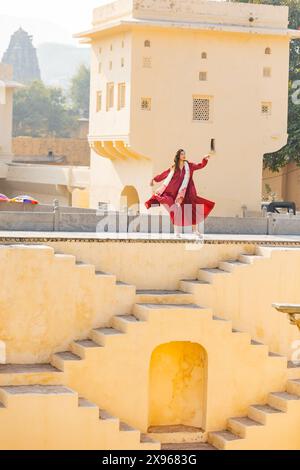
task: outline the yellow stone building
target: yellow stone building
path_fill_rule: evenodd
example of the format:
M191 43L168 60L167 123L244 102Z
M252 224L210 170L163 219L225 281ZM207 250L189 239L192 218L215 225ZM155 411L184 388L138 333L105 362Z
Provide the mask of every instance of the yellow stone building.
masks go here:
M289 70L289 45L291 38L300 38L300 32L288 30L288 7L240 3L185 0L120 0L94 10L92 29L77 35L83 42L91 44L92 63L90 132L89 139L91 147L91 172L90 205L95 208L99 202L107 201L117 209L123 196L128 196L128 206L139 201L144 211L144 201L150 196L149 182L153 176L170 166L178 148L185 148L191 161L198 161L213 148L217 151L208 168L198 178L199 191L209 199L216 201L215 216L240 216L244 205L251 211L260 211L262 186L261 179L263 154L278 150L287 143L288 76Z

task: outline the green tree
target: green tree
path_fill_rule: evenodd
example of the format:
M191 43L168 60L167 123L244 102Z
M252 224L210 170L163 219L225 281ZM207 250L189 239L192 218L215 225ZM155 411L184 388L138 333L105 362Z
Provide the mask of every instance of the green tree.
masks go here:
M43 137L48 136L69 137L77 124L75 114L67 105L66 98L60 88L47 87L40 81L34 81L27 87L17 91L14 97L13 128L13 132L14 136L21 136Z
M278 171L283 166L292 161L296 162L300 166L300 108L300 93L298 93L298 104L293 98L295 95L295 84L300 90L300 83L297 85L296 81L300 80L300 47L299 40L292 40L290 50L290 72L289 95L288 131L289 137L287 145L277 152L265 155L264 160L264 166L271 169L273 171ZM289 28L294 29L299 29L300 25L300 0L255 0L251 1L245 0L237 0L246 3L251 3L275 5L284 5L289 7Z
M78 70L76 74L71 81L71 89L70 91L73 108L76 113L81 117L88 118L89 116L89 110L90 88L90 70L85 65L81 65Z

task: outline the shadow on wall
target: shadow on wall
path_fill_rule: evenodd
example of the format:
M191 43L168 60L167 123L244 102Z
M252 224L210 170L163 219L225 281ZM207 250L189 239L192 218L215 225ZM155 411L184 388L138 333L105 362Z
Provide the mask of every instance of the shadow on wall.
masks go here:
M182 425L195 427L205 429L206 411L207 367L207 354L204 348L199 344L187 342L171 342L173 343L163 344L156 348L152 354L150 366L150 381L149 426L163 426Z

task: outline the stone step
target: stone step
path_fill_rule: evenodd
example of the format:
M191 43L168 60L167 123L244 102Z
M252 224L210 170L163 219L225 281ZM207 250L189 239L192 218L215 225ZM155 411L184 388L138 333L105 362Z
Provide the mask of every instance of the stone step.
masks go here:
M116 417L112 415L108 412L105 410L101 410L100 408L99 413L99 419L106 421L111 421L115 422L119 424L119 419Z
M96 343L90 339L85 339L87 340L81 340L72 342L71 345L71 352L83 359L87 359L85 358L90 357L96 354L104 347Z
M119 425L119 431L122 433L129 433L137 439L137 441L140 441L141 437L140 431L134 428L126 423L122 422L120 422Z
M272 252L278 250L279 250L283 247L259 246L257 246L256 249L256 255L263 257L266 259L270 258L272 256Z
M248 417L239 417L237 418L230 418L228 421L228 430L241 438L246 438L251 430L264 425Z
M196 314L207 315L210 319L212 316L211 309L199 306L200 305L192 304L147 304L135 304L133 310L134 315L138 318L144 320L148 320L151 315L155 315L162 314L166 313L170 315L175 315L179 313L183 315Z
M99 345L104 346L110 341L117 339L119 340L124 334L123 332L114 328L98 328L100 329L96 329L92 330L91 335L91 339Z
M96 405L83 397L79 397L78 402L78 406L84 408L93 408L98 409L97 405Z
M62 383L63 379L63 372L50 364L36 364L28 365L7 364L3 365L0 365L0 386L16 385L36 385L40 384L51 385L58 385Z
M267 404L265 405L253 405L249 407L249 410L248 417L262 424L268 424L266 423L274 419L276 419L279 415L283 414L283 412Z
M288 361L287 365L288 375L288 379L295 380L300 379L300 363L295 363L291 361Z
M247 267L247 263L245 263L239 260L227 260L229 261L224 261L219 263L219 269L224 270L222 271L232 272L237 268L243 267L243 268Z
M104 279L108 280L108 279L115 283L117 282L116 277L117 276L109 273L107 273L100 271L95 270L95 275L97 278Z
M69 263L70 265L75 267L76 263L76 258L74 255L70 255L61 253L55 253L54 257L55 259L55 261L63 263Z
M199 428L189 426L179 425L172 426L153 426L148 429L148 436L154 440L163 443L173 444L174 443L178 444L187 442L188 443L202 442L206 442L207 438L207 433Z
M67 367L68 363L73 363L71 364L78 362L82 360L81 357L75 354L70 351L66 351L64 352L56 353L52 356L51 363L53 366L63 371L66 365Z
M60 385L23 385L21 386L8 386L0 387L0 401L7 407L11 403L17 402L20 400L24 400L24 407L27 400L32 400L33 395L36 398L46 396L52 396L58 398L58 396L61 400L62 407L64 406L65 400L72 401L75 406L78 406L78 396L76 392L67 387Z
M204 281L209 283L213 283L218 277L219 276L228 276L231 274L227 271L223 270L219 268L203 268L205 269L200 269L198 273L198 278L200 281Z
M284 412L285 412L289 411L290 407L296 402L300 400L300 396L286 392L277 392L273 393L270 393L268 397L268 404L274 408L275 408Z
M227 444L233 441L239 440L241 438L229 431L225 430L226 431L222 431L209 433L209 443L216 447L218 449L222 450L226 449Z
M218 449L212 445L207 443L198 443L192 442L194 443L170 443L162 444L161 449L165 451L167 450L186 451L192 450L203 451L217 451Z
M114 316L112 320L112 327L115 329L125 333L138 326L145 324L145 322L139 319L133 315L121 315L119 316Z
M252 264L256 262L257 260L261 260L265 259L264 256L256 255L257 254L251 255L247 254L243 254L239 256L238 259L240 262L248 264Z
M95 275L95 265L90 264L79 261L76 261L75 266L76 268L81 270L82 271L86 272L90 275Z
M189 304L193 303L193 295L189 293L178 290L138 290L136 294L136 302L139 303L162 304Z
M181 280L179 284L179 288L183 291L193 295L197 294L200 295L204 295L211 294L212 288L213 287L211 283L203 280L193 279L183 279L185 280Z
M292 394L300 396L300 379L295 379L293 380L289 380L287 383L287 392Z
M141 432L140 438L140 442L143 443L158 443L152 439L148 434L142 433Z

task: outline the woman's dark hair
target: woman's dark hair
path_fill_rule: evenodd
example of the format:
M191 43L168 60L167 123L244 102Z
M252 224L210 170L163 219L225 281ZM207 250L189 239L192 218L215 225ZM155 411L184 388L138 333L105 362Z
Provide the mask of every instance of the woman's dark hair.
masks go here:
M186 152L182 149L179 149L176 154L174 159L175 165L175 171L179 170L179 166L180 156L182 152Z

